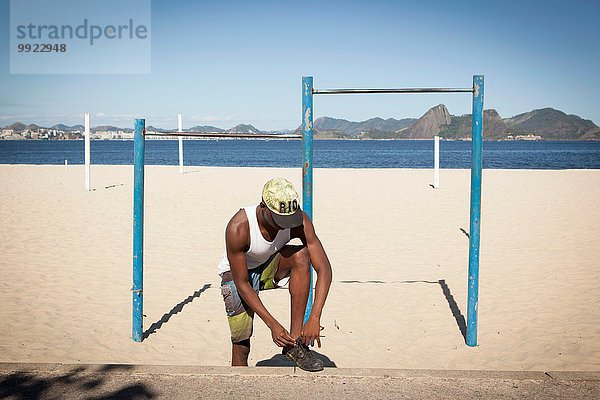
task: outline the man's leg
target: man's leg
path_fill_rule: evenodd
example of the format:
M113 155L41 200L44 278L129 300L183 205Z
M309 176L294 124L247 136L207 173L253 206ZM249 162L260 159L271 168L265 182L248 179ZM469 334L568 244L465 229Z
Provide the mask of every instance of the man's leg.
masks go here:
M248 360L250 349L250 339L246 339L238 343L232 343L232 357L231 366L248 366Z
M291 297L291 320L290 335L294 338L300 337L302 329L304 316L309 293L310 277L310 258L308 250L305 246L293 245L287 245L280 252L281 256L275 277L275 283L289 275L289 290Z
M254 314L241 299L238 293L230 271L222 274L221 290L223 297L229 325L231 333L232 347L232 366L247 366L250 349L250 339L253 329L253 318Z
M269 283L273 286L273 279L278 285L282 278L289 277L289 290L291 297L291 320L290 335L295 338L299 338L302 332L303 320L307 303L310 287L310 257L307 249L303 246L285 246L280 252L279 260L276 271L270 274ZM294 347L285 347L283 353L289 359L294 361L295 365L306 371L319 371L323 370L323 364L305 344L296 344ZM267 288L266 281L260 280L265 283L265 289Z

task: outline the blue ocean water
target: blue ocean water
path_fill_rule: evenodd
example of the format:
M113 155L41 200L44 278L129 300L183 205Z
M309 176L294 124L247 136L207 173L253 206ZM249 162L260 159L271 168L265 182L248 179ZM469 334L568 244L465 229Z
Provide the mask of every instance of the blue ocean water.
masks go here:
M433 168L433 140L411 140L388 141L368 140L354 141L332 140L315 140L314 145L314 167L329 168ZM550 141L486 141L483 145L483 167L495 169L600 169L600 142ZM300 167L302 163L302 142L297 140L188 140L184 142L185 165L208 166ZM84 164L84 141L39 141L25 140L20 141L0 141L0 164L64 164L65 159L71 164ZM91 164L128 165L133 164L133 141L91 141ZM471 143L464 141L440 141L440 168L470 168L471 152ZM146 165L178 165L178 140L146 140Z

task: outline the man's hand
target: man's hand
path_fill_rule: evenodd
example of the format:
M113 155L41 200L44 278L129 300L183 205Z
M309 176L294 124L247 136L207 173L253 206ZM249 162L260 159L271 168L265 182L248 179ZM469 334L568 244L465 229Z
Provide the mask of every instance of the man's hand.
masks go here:
M302 338L303 342L307 345L314 346L314 342L316 341L319 348L321 347L320 336L320 323L319 319L311 316L306 323L303 328L302 333Z
M292 347L296 344L294 338L292 338L288 331L279 323L275 322L274 327L270 327L273 341L277 346L281 347L292 346Z

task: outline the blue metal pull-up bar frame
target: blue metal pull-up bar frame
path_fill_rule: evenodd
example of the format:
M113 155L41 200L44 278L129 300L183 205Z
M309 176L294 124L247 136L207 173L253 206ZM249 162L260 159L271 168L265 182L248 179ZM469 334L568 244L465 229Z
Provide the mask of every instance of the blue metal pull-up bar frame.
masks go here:
M480 225L482 153L482 122L484 83L484 77L476 74L473 78L473 88L418 88L396 89L333 89L313 90L313 77L302 77L302 126L303 152L303 209L312 220L313 214L313 94L423 93L452 93L471 92L473 96L472 139L470 230L467 323L466 343L470 346L477 346L477 325ZM132 339L140 343L143 339L143 252L145 139L145 135L168 136L228 137L245 138L274 138L283 139L301 137L297 135L276 135L232 134L194 132L163 132L145 133L145 119L136 119L134 128L134 176L133 221L133 285L131 290L133 298L132 317ZM310 316L313 301L312 272L311 267L309 297L305 314L305 321Z
M478 287L479 275L480 222L481 204L482 146L484 75L474 75L472 88L409 88L387 89L313 89L313 76L306 76L302 78L302 126L303 148L303 209L312 220L313 214L313 94L370 94L393 93L405 94L432 93L472 93L473 98L472 109L472 153L471 176L469 257L467 321L466 345L471 346L477 346ZM305 314L305 323L312 311L313 297L312 269L311 267L309 296Z

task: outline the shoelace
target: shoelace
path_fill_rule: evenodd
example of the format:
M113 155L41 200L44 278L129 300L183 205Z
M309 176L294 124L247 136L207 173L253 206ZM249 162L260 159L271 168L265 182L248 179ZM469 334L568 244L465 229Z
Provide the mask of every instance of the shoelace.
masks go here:
M298 351L295 351L293 356L294 360L294 375L296 372L297 363L298 357L298 353L301 351L299 351L301 348L299 344L300 343L296 343L296 347L298 347Z
M298 350L294 352L293 356L294 360L294 374L296 373L297 361L300 355L300 358L303 358L305 356L305 352L303 347L303 343L299 342L296 342L296 346ZM299 353L302 353L301 356Z

